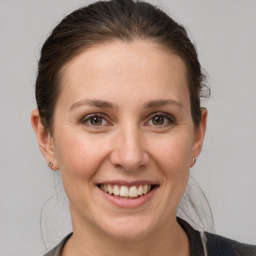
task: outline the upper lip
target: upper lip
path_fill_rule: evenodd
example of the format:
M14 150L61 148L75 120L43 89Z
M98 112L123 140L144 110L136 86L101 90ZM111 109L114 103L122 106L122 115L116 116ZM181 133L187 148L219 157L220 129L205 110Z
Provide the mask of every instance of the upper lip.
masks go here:
M159 185L159 183L154 181L144 180L132 181L116 180L107 180L109 181L104 181L97 183L97 185L101 184L106 185L115 185L131 187L131 186L146 185Z

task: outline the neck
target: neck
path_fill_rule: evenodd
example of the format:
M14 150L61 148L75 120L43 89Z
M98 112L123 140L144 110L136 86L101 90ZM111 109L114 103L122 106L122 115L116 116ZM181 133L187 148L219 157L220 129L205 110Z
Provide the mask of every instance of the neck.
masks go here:
M93 227L87 226L82 228L82 226L77 223L73 223L73 234L64 247L62 254L64 256L79 256L86 255L91 256L95 255L128 256L132 255L135 256L160 256L174 255L179 256L189 256L189 244L188 239L184 231L180 226L175 219L173 222L160 228L148 236L142 239L118 239L106 234L102 234L102 231L97 230Z

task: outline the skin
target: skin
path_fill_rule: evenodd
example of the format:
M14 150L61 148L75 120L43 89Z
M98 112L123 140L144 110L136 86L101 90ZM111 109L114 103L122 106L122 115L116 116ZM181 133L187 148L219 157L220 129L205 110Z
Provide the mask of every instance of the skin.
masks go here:
M187 236L176 220L176 213L179 202L183 195L188 182L189 170L193 165L192 159L200 154L206 127L207 111L202 109L202 120L196 130L191 115L189 92L186 77L186 67L181 58L162 47L149 41L136 41L128 43L117 41L89 48L66 64L63 70L60 97L56 105L52 136L45 130L40 121L38 110L32 112L32 123L41 150L47 162L53 162L52 170L60 170L65 190L69 198L73 227L73 234L64 247L62 255L189 255L189 248ZM144 181L151 181L158 185L152 198L140 207L134 208L120 208L106 200L97 184L117 180L129 182ZM100 125L95 125L88 115L102 113L96 120ZM161 119L160 124L153 121L156 116Z

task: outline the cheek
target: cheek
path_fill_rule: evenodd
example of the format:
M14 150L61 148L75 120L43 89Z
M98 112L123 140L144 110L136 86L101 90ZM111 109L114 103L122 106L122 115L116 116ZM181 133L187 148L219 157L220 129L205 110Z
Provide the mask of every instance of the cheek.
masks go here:
M73 136L72 133L67 136L63 134L59 134L59 140L56 140L57 149L55 147L56 153L56 157L58 161L64 188L71 204L76 207L79 204L81 208L85 208L87 212L87 204L84 204L84 200L90 201L92 196L91 193L91 189L95 186L94 182L94 178L102 163L106 155L106 150L101 142L92 138L88 137L81 133L74 134Z
M166 190L166 196L169 197L168 201L173 203L169 205L177 205L183 195L187 185L189 176L190 162L191 157L192 153L192 141L191 137L182 135L176 135L174 136L168 136L164 139L155 144L154 151L155 161L157 164L164 177L164 182Z
M77 133L79 134L65 136L65 134L59 136L59 140L56 142L57 148L55 148L57 160L64 180L67 175L70 178L76 178L80 180L88 179L89 180L92 178L96 171L100 166L105 156L106 152L104 145L100 140L96 140L92 137L87 136Z
M163 217L162 219L163 223L169 219L170 214L175 215L177 210L178 205L184 193L187 186L189 176L190 160L189 160L192 153L192 138L181 133L171 133L164 137L157 137L158 142L155 140L151 147L152 157L157 166L157 170L158 174L162 179L162 193L162 200L159 201L159 209L164 209Z
M163 138L156 143L155 141L152 145L154 152L152 155L155 155L156 161L162 168L166 173L166 175L178 175L189 170L190 165L190 161L192 154L192 141L191 137L177 134L173 134L169 136L168 135Z

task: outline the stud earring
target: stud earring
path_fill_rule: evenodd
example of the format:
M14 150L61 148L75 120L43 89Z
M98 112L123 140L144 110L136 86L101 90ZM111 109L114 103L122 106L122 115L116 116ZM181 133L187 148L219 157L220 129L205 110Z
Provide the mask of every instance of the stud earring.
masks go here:
M192 160L193 164L195 164L197 159L196 159L194 156Z
M48 167L50 167L50 169L53 165L53 163L51 162L49 162Z

